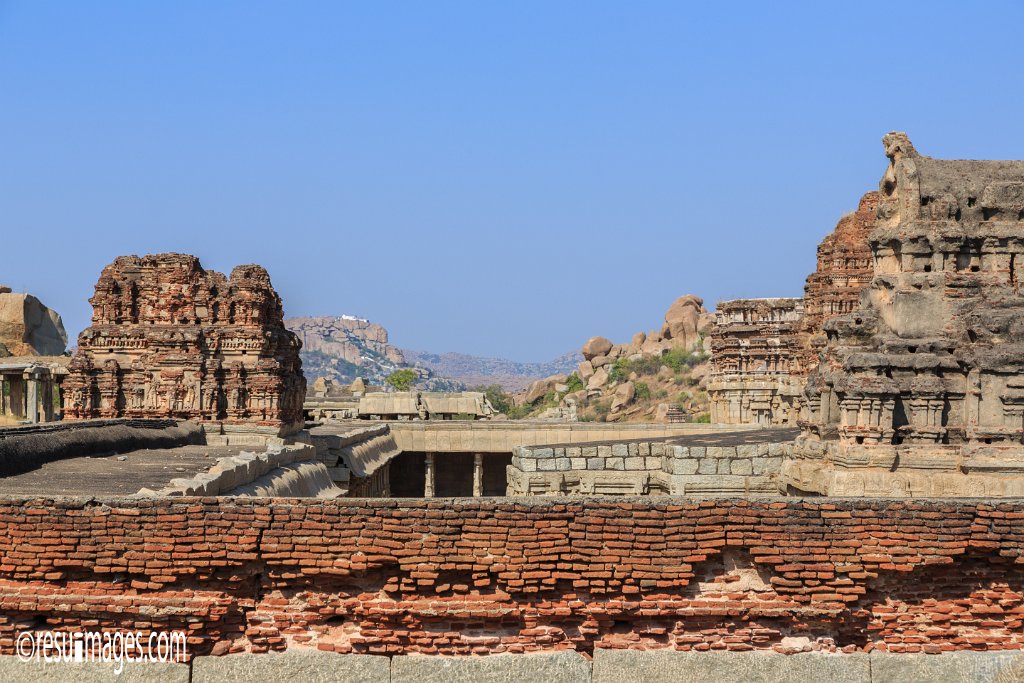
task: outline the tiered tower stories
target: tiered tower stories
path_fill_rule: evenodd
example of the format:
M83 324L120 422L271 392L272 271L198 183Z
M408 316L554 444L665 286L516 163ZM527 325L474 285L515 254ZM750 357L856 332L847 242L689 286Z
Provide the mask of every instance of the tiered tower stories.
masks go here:
M794 372L802 338L796 333L803 317L803 301L798 298L775 298L771 299L743 299L720 302L716 308L716 322L711 332L712 370L708 385L712 422L729 424L797 425L802 384Z
M300 340L284 327L282 304L265 269L255 264L236 267L227 279L220 273L204 270L196 256L173 254L120 257L103 270L90 303L93 307L92 325L81 334L69 377L65 382L65 417L72 419L107 417L167 417L275 428L283 434L302 428L305 385L299 358Z
M904 133L892 133L883 138L889 165L880 184L877 219L870 236L874 275L857 309L825 323L827 342L819 368L810 377L807 388L808 416L797 450L802 459L788 467L791 485L799 490L836 495L1024 495L1024 315L1020 270L1024 256L1024 161L944 161L919 155Z

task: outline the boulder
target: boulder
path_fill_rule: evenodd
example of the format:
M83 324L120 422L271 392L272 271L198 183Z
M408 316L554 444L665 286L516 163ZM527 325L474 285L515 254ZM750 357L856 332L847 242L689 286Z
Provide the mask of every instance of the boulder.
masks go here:
M588 382L587 387L589 389L599 389L607 384L608 380L608 373L603 366L597 369Z
M671 404L667 403L659 403L655 409L653 418L655 422L664 423L668 423L668 415Z
M585 360L592 360L596 357L606 355L611 351L613 344L606 338L598 336L589 339L582 348L581 352Z
M711 366L710 362L701 362L700 366L694 366L693 370L690 371L690 378L699 385L702 390L708 388L708 382L711 378Z
M609 364L611 361L609 357L605 355L599 355L590 360L592 367L596 369L605 365Z
M556 385L564 383L567 379L565 375L553 375L546 378L534 381L527 389L524 399L525 403L532 404L538 401L550 392L555 390Z
M627 350L626 346L615 344L617 345L613 345L608 354L609 359L616 359L624 355Z
M649 337L642 346L641 349L642 354L648 356L659 356L663 354L665 350L671 347L671 342L662 340L657 340Z
M361 377L357 377L350 385L350 390L353 396L362 396L366 391L366 386L365 382Z
M668 337L674 341L676 345L688 351L698 348L700 341L700 328L702 324L702 316L707 314L703 307L703 300L699 297L687 294L677 299L670 307L665 315L665 322L667 329Z
M640 353L641 348L646 340L647 336L644 332L638 332L633 336L627 354L631 356Z
M631 403L635 396L635 387L633 381L628 381L619 385L614 392L610 410L614 412Z
M61 355L65 352L68 340L61 318L58 314L41 303L39 299L32 295L7 292L0 293L0 342L13 356L54 356Z
M700 383L706 381L710 374L711 370L710 363L705 362L697 365L691 369L690 374L691 379Z
M563 397L562 404L564 405L579 404L585 402L587 394L587 391L585 389L567 394Z
M578 364L577 372L579 376L584 382L588 381L591 376L593 376L595 369L591 362L591 361L584 360Z

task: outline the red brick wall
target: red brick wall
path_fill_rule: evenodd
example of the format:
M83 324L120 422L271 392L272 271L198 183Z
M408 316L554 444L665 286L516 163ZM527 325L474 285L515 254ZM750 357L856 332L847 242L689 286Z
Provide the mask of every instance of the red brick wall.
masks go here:
M184 629L191 633L191 653L281 649L294 642L342 652L458 654L608 647L704 649L821 649L915 651L1020 648L1024 641L1024 574L1021 570L1024 506L1015 502L989 504L931 501L687 501L666 499L357 501L168 499L108 502L0 501L0 651L10 654L15 632L28 628Z

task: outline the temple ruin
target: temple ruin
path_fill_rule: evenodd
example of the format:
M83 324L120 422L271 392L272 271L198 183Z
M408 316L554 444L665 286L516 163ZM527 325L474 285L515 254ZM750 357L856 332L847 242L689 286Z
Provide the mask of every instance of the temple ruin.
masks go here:
M817 246L817 270L806 278L804 299L743 299L719 303L712 335L712 376L708 387L712 422L725 424L796 425L806 411L803 393L806 376L817 367L819 355L825 344L824 323L835 316L850 312L858 305L861 293L872 278L872 260L868 235L875 222L879 193L869 192L862 197L857 210L841 218L835 229Z
M892 133L883 138L889 165L881 182L876 224L870 234L874 276L857 309L825 323L827 342L819 369L811 375L806 392L809 414L795 449L796 460L784 466L789 483L795 490L834 495L943 496L1011 496L1024 494L1024 309L1019 270L1024 252L1024 161L944 161L920 155L903 133Z
M799 329L804 313L802 300L798 298L775 298L771 299L744 299L720 302L716 310L716 322L711 332L712 372L708 384L712 423L731 424L796 425L799 415L802 384L797 368L800 345Z
M268 272L258 265L237 266L228 278L217 272L204 270L195 256L172 254L120 257L102 271L91 302L93 309L92 325L82 333L65 385L65 416L70 419L127 417L192 419L208 423L253 426L284 433L302 428L305 385L298 353L301 344L295 334L284 329L281 299L273 289Z
M299 340L282 328L281 304L263 268L244 265L226 279L188 256L123 257L104 270L93 298L94 324L82 334L66 385L69 422L0 427L0 506L10 539L0 553L0 670L16 681L38 672L10 655L24 630L188 631L189 651L179 662L139 673L143 680L230 680L326 674L347 680L812 680L869 681L1019 680L1024 664L1021 504L1024 487L1024 313L1017 256L1024 253L1024 162L939 161L918 155L904 134L885 137L889 166L878 193L869 193L823 242L803 299L745 299L720 303L710 339L714 370L708 378L714 424L467 419L492 416L483 394L377 393L360 380L342 392L325 380L314 385L303 430ZM591 372L603 371L613 354L611 341L594 337L584 350Z
M857 210L842 217L833 232L826 236L817 248L817 266L815 271L807 277L804 290L804 316L800 329L802 335L797 374L808 375L817 365L820 354L825 345L824 323L835 316L851 312L859 305L861 293L872 279L872 256L869 241L869 234L875 223L878 203L878 192L868 192L861 198Z

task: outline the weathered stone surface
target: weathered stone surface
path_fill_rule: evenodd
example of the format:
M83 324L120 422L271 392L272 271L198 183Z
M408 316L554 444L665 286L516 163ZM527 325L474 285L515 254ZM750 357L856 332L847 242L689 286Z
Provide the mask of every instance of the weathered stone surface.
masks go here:
M633 336L627 351L628 356L640 353L641 348L646 341L647 335L643 332L636 332Z
M595 373L595 369L591 361L583 360L578 365L577 373L581 379L585 382Z
M0 349L6 349L6 355L19 356L57 356L63 354L66 348L68 339L61 318L56 312L42 304L39 299L32 295L11 293L9 288L7 292L0 292Z
M576 651L563 652L513 655L495 655L480 657L437 657L397 656L392 659L391 683L479 683L521 681L543 681L547 683L591 683L591 663Z
M526 392L524 399L527 404L533 404L541 399L550 392L555 390L556 385L563 383L566 379L565 375L554 375L538 380L530 384Z
M19 657L12 655L2 655L0 659L0 680L22 683L108 683L112 681L128 683L190 683L190 669L188 664L151 662L123 662L120 674L114 673L120 666L114 662L63 662L47 663L40 661L23 662Z
M701 335L712 327L713 317L704 310L703 299L692 294L688 294L676 299L665 314L665 325L662 331L662 336L673 341L672 346L680 347L688 351L698 350L701 345Z
M587 389L599 389L605 386L608 381L608 371L603 367L599 367L594 373L589 380L587 384Z
M614 412L620 410L631 402L635 396L635 384L631 381L627 381L617 386L614 391L613 398L610 409Z
M609 354L613 346L612 342L606 338L600 336L596 336L589 339L582 347L581 352L585 360L592 360L599 356L605 356Z
M300 340L284 328L281 299L273 289L267 271L256 264L236 267L229 278L203 269L197 258L179 253L141 257L118 257L100 276L93 299L93 325L83 332L65 384L65 418L75 419L121 417L169 417L273 427L286 432L302 427L305 383L299 358Z
M870 654L870 664L873 683L887 682L900 683L937 683L941 682L1004 683L1024 681L1024 655L1020 652L958 652L935 655L921 654L895 654L875 651Z
M721 683L726 681L740 683L807 683L811 681L833 681L837 683L870 683L872 679L868 656L864 654L823 654L815 653L791 655L743 652L682 652L671 650L617 650L595 649L593 665L593 683L674 683L680 681L691 683Z
M315 683L377 683L390 680L390 662L388 657L362 654L356 655L344 655L310 649L295 650L291 649L284 653L248 654L228 655L216 657L197 657L193 663L192 683L218 683L222 681L236 681L240 683L262 683L266 681L291 680Z
M851 312L858 307L861 294L872 280L872 257L869 236L875 224L879 196L877 192L868 192L861 198L857 210L842 217L833 232L824 238L817 248L817 266L815 272L808 276L805 283L804 316L801 326L801 346L793 370L794 374L806 375L817 367L819 356L826 340L823 324L835 316Z
M921 156L903 133L892 133L883 138L889 165L880 184L877 218L870 235L874 275L858 309L824 323L828 339L819 368L810 376L807 389L808 421L795 453L800 461L786 464L786 478L797 489L836 495L1017 496L1023 492L1024 427L1024 298L1020 286L1024 241L1019 228L1024 217L1024 161L947 161ZM819 463L827 452L830 464Z

